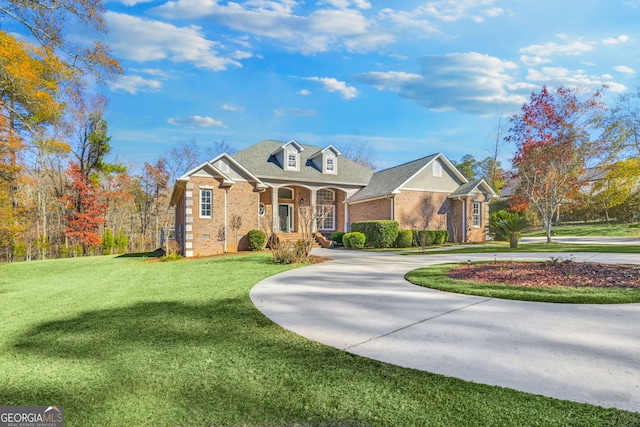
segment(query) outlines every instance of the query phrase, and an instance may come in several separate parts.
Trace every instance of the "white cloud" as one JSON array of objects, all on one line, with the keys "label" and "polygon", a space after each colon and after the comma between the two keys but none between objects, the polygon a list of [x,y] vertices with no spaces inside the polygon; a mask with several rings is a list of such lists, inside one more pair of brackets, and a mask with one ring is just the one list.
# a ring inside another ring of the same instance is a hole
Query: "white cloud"
[{"label": "white cloud", "polygon": [[413,11],[396,11],[392,9],[386,8],[379,12],[379,18],[383,20],[388,20],[401,29],[410,30],[415,36],[422,37],[428,37],[440,33],[440,30],[431,21],[428,17],[425,17],[425,12],[418,9]]},{"label": "white cloud", "polygon": [[[210,19],[238,31],[244,32],[254,36],[271,38],[279,41],[288,49],[308,54],[327,51],[334,48],[344,47],[355,50],[367,50],[376,49],[395,40],[392,36],[376,27],[363,16],[361,9],[367,9],[368,2],[364,1],[329,0],[323,3],[335,8],[319,8],[307,15],[298,15],[293,12],[299,3],[291,0],[277,2],[273,1],[255,0],[243,2],[229,2],[223,5],[214,0],[172,0],[152,10],[152,12],[171,19]],[[347,7],[352,4],[356,5],[357,9]]]},{"label": "white cloud", "polygon": [[336,8],[341,9],[346,9],[353,6],[357,8],[365,10],[371,8],[371,4],[365,0],[322,0],[317,3],[319,5],[329,5]]},{"label": "white cloud", "polygon": [[625,85],[607,79],[608,76],[595,76],[589,75],[583,70],[572,70],[562,67],[545,67],[540,70],[529,69],[526,79],[530,81],[551,86],[557,86],[561,85],[573,87],[585,87],[598,88],[604,85],[608,86],[609,91],[616,93],[624,92],[627,89]]},{"label": "white cloud", "polygon": [[311,95],[311,91],[310,91],[306,89],[302,89],[304,90],[300,90],[298,93],[303,96],[307,96]]},{"label": "white cloud", "polygon": [[484,22],[483,14],[490,17],[498,16],[502,13],[502,9],[494,7],[490,7],[495,3],[495,0],[441,0],[428,2],[418,9],[423,9],[425,13],[445,22],[455,22],[464,19],[470,19],[476,22]]},{"label": "white cloud", "polygon": [[157,91],[162,87],[162,83],[158,80],[150,79],[146,79],[137,75],[125,75],[110,84],[110,89],[113,91],[122,91],[134,94],[138,92],[144,92]]},{"label": "white cloud", "polygon": [[497,7],[493,7],[493,8],[483,10],[483,13],[486,15],[490,17],[496,17],[502,15],[504,12],[505,11],[501,8]]},{"label": "white cloud", "polygon": [[534,56],[522,55],[520,58],[521,62],[522,62],[526,65],[531,66],[535,66],[551,62],[551,60],[547,58],[545,58],[538,56]]},{"label": "white cloud", "polygon": [[400,92],[406,85],[419,82],[423,79],[423,75],[404,72],[389,71],[387,72],[371,72],[366,74],[366,78],[361,74],[359,78],[365,82],[372,85],[379,90],[390,90],[396,92]]},{"label": "white cloud", "polygon": [[631,75],[635,74],[636,71],[633,69],[627,66],[619,65],[621,66],[614,66],[613,69],[618,72],[626,74]]},{"label": "white cloud", "polygon": [[242,107],[234,106],[227,104],[223,104],[222,108],[227,111],[238,112],[244,112],[246,108]]},{"label": "white cloud", "polygon": [[520,53],[532,55],[539,57],[544,57],[556,55],[577,56],[593,50],[593,44],[581,41],[575,41],[564,44],[558,44],[553,42],[549,42],[541,45],[539,44],[526,47],[520,49]]},{"label": "white cloud", "polygon": [[512,73],[518,68],[515,63],[480,53],[454,53],[445,55],[424,57],[419,60],[420,68],[419,73],[395,72],[373,72],[357,75],[357,80],[383,90],[389,90],[397,93],[403,98],[408,99],[434,111],[457,110],[477,114],[504,113],[505,107],[516,109],[526,100],[526,96],[511,91],[520,89]]},{"label": "white cloud", "polygon": [[196,115],[186,118],[181,119],[173,118],[168,118],[167,121],[170,124],[178,126],[197,127],[211,127],[213,126],[225,128],[227,127],[222,121],[216,120],[209,117],[204,117]]},{"label": "white cloud", "polygon": [[624,43],[628,42],[631,38],[627,35],[620,35],[620,36],[613,38],[615,37],[607,38],[602,40],[603,44],[608,45],[612,45]]},{"label": "white cloud", "polygon": [[116,56],[141,62],[154,61],[168,59],[174,62],[189,62],[200,68],[216,71],[226,70],[229,65],[242,66],[236,60],[221,56],[214,48],[218,43],[205,39],[198,26],[179,27],[163,22],[136,17],[124,14],[107,11],[105,16],[110,29],[109,36],[110,40],[109,44]]},{"label": "white cloud", "polygon": [[358,93],[357,89],[355,87],[347,85],[345,81],[340,81],[334,78],[324,77],[308,77],[304,80],[315,81],[320,83],[323,85],[324,89],[330,92],[339,92],[343,98],[349,100],[357,97]]}]

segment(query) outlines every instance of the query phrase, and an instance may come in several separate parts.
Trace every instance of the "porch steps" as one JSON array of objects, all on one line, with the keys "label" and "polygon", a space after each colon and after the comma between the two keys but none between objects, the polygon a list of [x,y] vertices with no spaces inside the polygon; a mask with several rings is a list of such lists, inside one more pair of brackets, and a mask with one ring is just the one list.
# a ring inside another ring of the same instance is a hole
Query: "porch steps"
[{"label": "porch steps", "polygon": [[[288,232],[286,233],[276,233],[278,241],[283,242],[294,243],[298,241],[303,239],[303,234],[298,232]],[[314,238],[313,248],[320,248],[322,247],[318,240]]]}]

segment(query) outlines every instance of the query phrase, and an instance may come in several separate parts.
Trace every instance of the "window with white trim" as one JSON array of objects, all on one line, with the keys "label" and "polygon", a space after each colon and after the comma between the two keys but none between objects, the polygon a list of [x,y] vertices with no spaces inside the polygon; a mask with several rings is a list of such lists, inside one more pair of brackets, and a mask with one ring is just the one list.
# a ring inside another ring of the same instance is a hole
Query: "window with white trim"
[{"label": "window with white trim", "polygon": [[327,189],[322,189],[317,191],[316,200],[319,202],[334,202],[335,200],[335,193],[333,190]]},{"label": "window with white trim", "polygon": [[316,193],[317,208],[318,230],[335,230],[335,191],[328,189],[321,189]]},{"label": "window with white trim", "polygon": [[481,225],[481,221],[482,203],[480,202],[473,202],[473,226],[478,229]]},{"label": "window with white trim", "polygon": [[200,217],[206,217],[210,218],[212,215],[212,189],[200,189]]},{"label": "window with white trim", "polygon": [[298,161],[297,163],[298,155],[294,152],[288,152],[287,157],[287,161],[288,169],[297,169],[298,167]]},{"label": "window with white trim", "polygon": [[292,188],[284,187],[278,189],[278,198],[280,199],[289,200],[293,200],[294,198],[294,192]]},{"label": "window with white trim", "polygon": [[329,155],[326,159],[326,172],[331,173],[335,173],[335,158],[330,156]]}]

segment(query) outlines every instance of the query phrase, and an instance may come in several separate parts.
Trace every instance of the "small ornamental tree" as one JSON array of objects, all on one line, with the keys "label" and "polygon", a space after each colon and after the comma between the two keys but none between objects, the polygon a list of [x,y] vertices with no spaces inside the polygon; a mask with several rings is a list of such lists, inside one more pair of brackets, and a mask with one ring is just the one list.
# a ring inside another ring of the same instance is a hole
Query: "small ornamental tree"
[{"label": "small ornamental tree", "polygon": [[80,244],[83,254],[87,254],[89,248],[101,245],[100,227],[105,221],[105,217],[106,205],[100,201],[100,193],[99,189],[90,179],[87,175],[83,174],[78,165],[71,161],[67,173],[72,182],[68,187],[68,193],[62,197],[62,201],[66,204],[67,212],[67,227],[65,231],[66,236],[74,243]]},{"label": "small ornamental tree", "polygon": [[516,150],[513,160],[512,180],[518,184],[515,195],[511,200],[512,207],[518,210],[533,209],[541,220],[546,232],[547,242],[551,243],[551,229],[553,219],[561,205],[577,195],[580,188],[585,184],[584,169],[603,157],[608,151],[604,139],[592,139],[598,130],[599,118],[605,107],[601,100],[601,90],[584,97],[581,90],[558,87],[554,93],[543,87],[539,93],[532,93],[529,102],[524,104],[521,113],[512,117],[508,140],[516,145]]}]

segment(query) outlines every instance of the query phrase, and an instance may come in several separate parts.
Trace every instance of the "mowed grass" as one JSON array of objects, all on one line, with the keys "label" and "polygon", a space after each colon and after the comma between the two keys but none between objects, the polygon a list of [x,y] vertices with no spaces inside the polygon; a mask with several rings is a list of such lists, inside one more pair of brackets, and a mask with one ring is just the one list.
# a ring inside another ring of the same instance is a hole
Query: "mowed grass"
[{"label": "mowed grass", "polygon": [[514,253],[523,252],[558,252],[569,253],[586,252],[640,254],[640,245],[606,244],[558,243],[520,243],[516,249],[509,248],[509,242],[490,242],[492,243],[471,244],[455,249],[447,249],[427,248],[427,251],[420,251],[415,248],[399,250],[394,250],[402,255],[447,254],[482,253],[488,254],[509,252]]},{"label": "mowed grass", "polygon": [[[609,237],[640,237],[640,223],[621,224],[615,223],[606,224],[602,221],[597,223],[575,223],[556,226],[552,227],[553,236],[586,236]],[[545,229],[532,229],[522,233],[523,236],[536,237],[546,236]]]},{"label": "mowed grass", "polygon": [[[410,282],[421,286],[444,291],[472,295],[526,301],[581,304],[613,304],[636,303],[640,302],[640,288],[589,288],[567,287],[532,287],[485,283],[466,280],[457,280],[447,276],[448,270],[463,264],[457,263],[435,265],[414,270],[406,274],[406,279]],[[509,263],[500,263],[497,268],[509,268]]]},{"label": "mowed grass", "polygon": [[523,426],[640,425],[640,414],[551,399],[503,388],[481,385],[377,362],[308,341],[272,323],[253,307],[247,293],[258,280],[290,268],[271,264],[268,253],[162,263],[132,258],[100,257],[20,263],[0,266],[0,401],[2,405],[64,405],[67,426],[415,426]]}]

